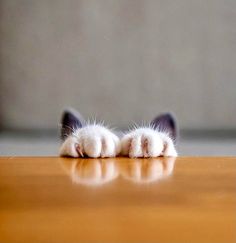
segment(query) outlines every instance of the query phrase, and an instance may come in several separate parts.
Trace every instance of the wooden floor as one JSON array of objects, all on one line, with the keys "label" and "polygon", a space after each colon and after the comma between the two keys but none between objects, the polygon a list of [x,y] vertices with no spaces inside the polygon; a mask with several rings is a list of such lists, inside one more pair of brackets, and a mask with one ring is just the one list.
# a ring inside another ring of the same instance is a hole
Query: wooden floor
[{"label": "wooden floor", "polygon": [[12,157],[10,158],[0,158],[0,242],[32,242],[59,242],[164,242],[198,242],[225,242],[236,242],[236,158],[199,158],[187,157],[183,158],[130,159],[125,158],[107,159],[89,159],[51,158],[21,158]]}]

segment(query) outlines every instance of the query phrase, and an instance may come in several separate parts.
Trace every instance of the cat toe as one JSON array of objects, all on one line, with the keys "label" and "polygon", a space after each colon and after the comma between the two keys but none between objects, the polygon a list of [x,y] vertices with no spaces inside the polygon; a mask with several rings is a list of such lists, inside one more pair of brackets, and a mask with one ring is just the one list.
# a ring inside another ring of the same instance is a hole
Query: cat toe
[{"label": "cat toe", "polygon": [[119,155],[121,152],[121,143],[119,138],[114,134],[112,136],[115,148],[114,149],[114,156]]},{"label": "cat toe", "polygon": [[126,156],[129,155],[129,151],[131,146],[131,142],[132,140],[131,136],[127,135],[125,135],[122,139],[120,145],[121,143],[121,151],[122,155]]},{"label": "cat toe", "polygon": [[81,156],[80,155],[78,152],[77,147],[77,142],[76,138],[72,137],[68,137],[64,142],[61,147],[59,152],[61,156],[68,156],[76,158]]},{"label": "cat toe", "polygon": [[143,135],[142,140],[142,145],[143,157],[155,157],[160,156],[162,152],[164,147],[162,139],[156,134],[149,134],[147,135]]},{"label": "cat toe", "polygon": [[89,157],[96,158],[100,157],[102,148],[102,143],[100,138],[98,137],[86,137],[88,138],[84,139],[83,143],[85,154]]},{"label": "cat toe", "polygon": [[112,138],[113,137],[107,136],[105,137],[103,137],[101,141],[102,141],[101,157],[114,157],[116,154],[115,148],[115,144]]},{"label": "cat toe", "polygon": [[141,136],[135,136],[135,137],[131,139],[130,144],[129,152],[128,156],[132,158],[139,157],[143,157],[143,153],[142,146]]}]

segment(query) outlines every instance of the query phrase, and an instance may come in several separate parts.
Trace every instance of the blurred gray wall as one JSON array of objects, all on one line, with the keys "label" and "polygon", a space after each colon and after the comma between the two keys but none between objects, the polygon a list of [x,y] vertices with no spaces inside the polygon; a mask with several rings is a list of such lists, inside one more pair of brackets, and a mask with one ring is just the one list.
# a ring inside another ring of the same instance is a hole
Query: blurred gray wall
[{"label": "blurred gray wall", "polygon": [[78,109],[87,117],[96,117],[101,118],[114,125],[123,127],[133,121],[149,120],[159,112],[171,110],[177,115],[181,128],[190,129],[215,129],[219,128],[236,129],[236,0],[230,0],[108,0],[66,0],[0,0],[0,120],[2,128],[32,128],[40,129],[56,128],[61,111],[65,106],[72,106]]}]

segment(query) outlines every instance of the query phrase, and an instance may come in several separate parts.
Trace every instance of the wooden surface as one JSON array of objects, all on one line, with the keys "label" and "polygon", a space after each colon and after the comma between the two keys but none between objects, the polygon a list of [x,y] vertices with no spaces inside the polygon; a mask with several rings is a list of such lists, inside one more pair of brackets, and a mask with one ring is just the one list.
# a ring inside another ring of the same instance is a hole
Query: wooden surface
[{"label": "wooden surface", "polygon": [[192,158],[162,159],[129,159],[125,158],[107,159],[80,159],[58,158],[0,158],[0,242],[41,242],[143,242],[216,242],[236,242],[236,158]]}]

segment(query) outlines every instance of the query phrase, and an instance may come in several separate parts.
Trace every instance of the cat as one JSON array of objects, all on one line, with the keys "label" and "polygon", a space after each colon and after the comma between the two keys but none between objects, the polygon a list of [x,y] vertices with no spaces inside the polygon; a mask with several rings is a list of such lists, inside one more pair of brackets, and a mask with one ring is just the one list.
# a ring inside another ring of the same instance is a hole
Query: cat
[{"label": "cat", "polygon": [[121,156],[127,156],[131,158],[153,157],[166,156],[177,157],[177,152],[175,147],[175,143],[177,134],[176,123],[172,115],[168,113],[157,116],[154,120],[152,120],[149,126],[135,128],[120,136],[102,124],[96,123],[92,124],[90,123],[86,123],[80,113],[72,109],[66,109],[62,115],[61,137],[63,142],[60,148],[60,156],[67,156],[76,158],[81,157],[101,158]]}]

